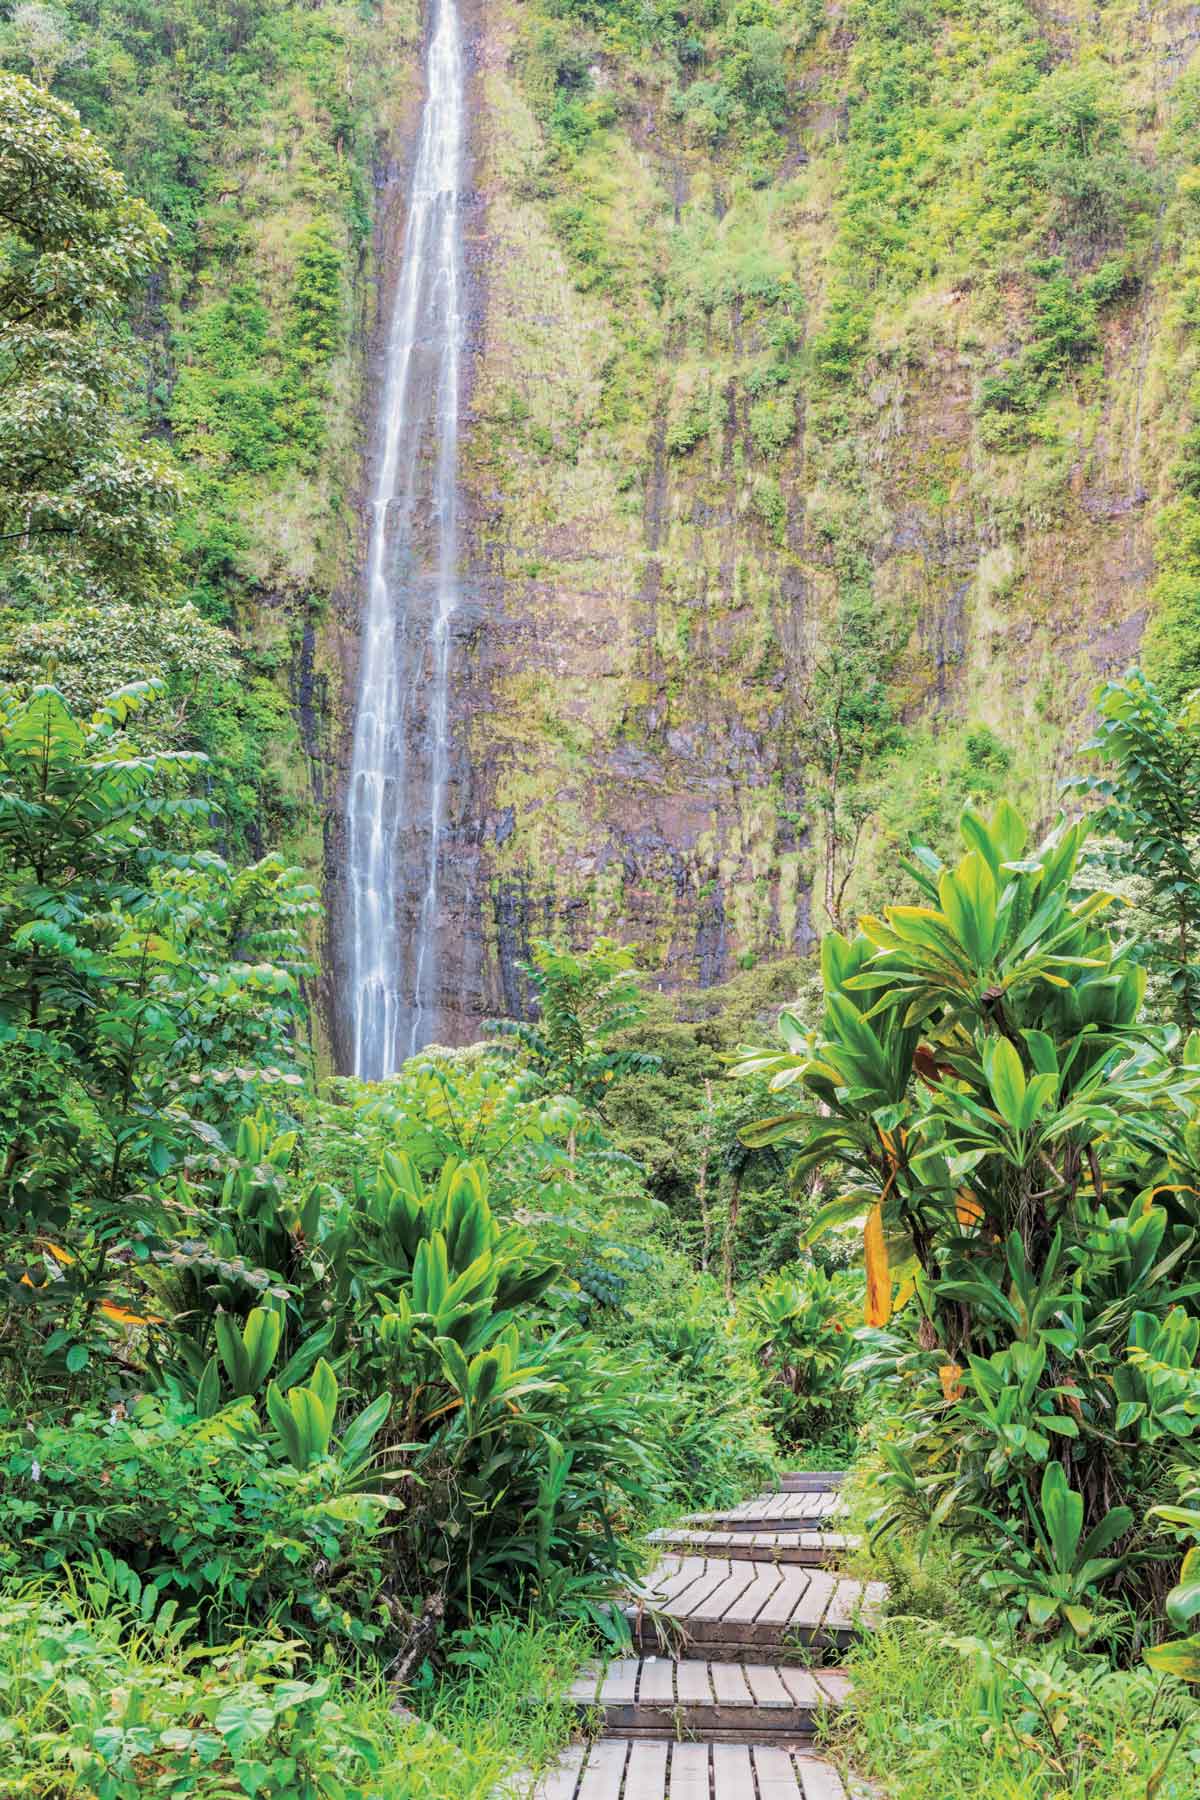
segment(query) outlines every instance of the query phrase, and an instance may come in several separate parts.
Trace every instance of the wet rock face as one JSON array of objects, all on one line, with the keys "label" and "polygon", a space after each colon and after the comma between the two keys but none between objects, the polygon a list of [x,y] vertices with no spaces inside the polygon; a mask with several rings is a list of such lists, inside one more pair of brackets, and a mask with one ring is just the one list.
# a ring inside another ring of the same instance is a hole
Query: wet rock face
[{"label": "wet rock face", "polygon": [[[924,295],[836,405],[804,385],[778,402],[768,379],[783,312],[802,335],[822,316],[845,107],[830,104],[845,46],[800,94],[789,154],[763,190],[731,184],[704,150],[686,147],[649,87],[574,170],[569,195],[544,160],[545,136],[528,103],[519,6],[466,0],[472,119],[464,210],[469,324],[461,454],[462,597],[452,628],[451,763],[439,893],[437,1037],[465,1041],[487,1016],[523,1008],[520,966],[534,938],[554,932],[580,943],[601,930],[636,943],[666,985],[716,984],[747,960],[809,950],[827,925],[819,893],[819,808],[805,791],[804,694],[851,561],[874,607],[898,622],[887,680],[900,724],[988,722],[1015,751],[1014,781],[1048,810],[1096,676],[1121,670],[1137,649],[1153,572],[1150,511],[1170,447],[1150,423],[1163,402],[1155,352],[1165,301],[1150,288],[1105,315],[1103,365],[1086,432],[1066,426],[1055,459],[1039,448],[1001,457],[982,442],[975,399],[980,373],[1001,358],[1011,318],[990,329],[966,285]],[[396,899],[402,941],[417,931],[416,898],[402,883]],[[733,292],[745,244],[754,246],[756,287]],[[404,855],[418,865],[427,850],[418,824],[405,834]],[[775,281],[796,296],[774,313],[760,295]]]}]

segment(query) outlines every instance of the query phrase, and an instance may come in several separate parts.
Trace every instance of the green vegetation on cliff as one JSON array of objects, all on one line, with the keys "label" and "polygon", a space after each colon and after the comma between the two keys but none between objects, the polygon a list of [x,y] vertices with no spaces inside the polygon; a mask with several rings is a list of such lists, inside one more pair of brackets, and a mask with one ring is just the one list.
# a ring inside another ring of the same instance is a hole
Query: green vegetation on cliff
[{"label": "green vegetation on cliff", "polygon": [[358,349],[370,259],[372,169],[378,140],[401,106],[409,84],[382,78],[380,43],[402,58],[416,25],[410,8],[279,4],[142,6],[135,0],[80,0],[61,6],[18,4],[0,28],[0,61],[52,86],[117,162],[129,188],[163,221],[151,278],[125,346],[126,430],[156,445],[173,470],[174,524],[152,576],[157,629],[143,617],[151,583],[134,584],[130,567],[103,595],[78,584],[70,596],[24,576],[7,544],[2,645],[6,678],[33,682],[50,668],[73,696],[91,703],[119,680],[161,673],[168,679],[173,714],[187,719],[190,741],[212,753],[211,780],[226,842],[238,847],[285,839],[319,872],[323,765],[332,758],[341,726],[340,677],[325,626],[333,593],[353,575],[350,501],[358,473],[361,366]]}]

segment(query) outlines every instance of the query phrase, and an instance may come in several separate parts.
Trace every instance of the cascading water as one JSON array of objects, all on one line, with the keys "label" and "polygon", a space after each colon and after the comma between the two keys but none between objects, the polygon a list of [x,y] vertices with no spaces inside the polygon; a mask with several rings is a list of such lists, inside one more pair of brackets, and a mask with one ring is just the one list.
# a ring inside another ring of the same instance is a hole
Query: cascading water
[{"label": "cascading water", "polygon": [[348,906],[351,1039],[354,1074],[367,1079],[381,1079],[427,1042],[436,1022],[439,865],[445,832],[449,753],[450,623],[458,602],[458,432],[460,371],[464,334],[460,204],[465,112],[462,46],[455,0],[436,0],[427,56],[427,84],[387,346],[377,473],[371,509],[366,576],[367,592],[348,804]]}]

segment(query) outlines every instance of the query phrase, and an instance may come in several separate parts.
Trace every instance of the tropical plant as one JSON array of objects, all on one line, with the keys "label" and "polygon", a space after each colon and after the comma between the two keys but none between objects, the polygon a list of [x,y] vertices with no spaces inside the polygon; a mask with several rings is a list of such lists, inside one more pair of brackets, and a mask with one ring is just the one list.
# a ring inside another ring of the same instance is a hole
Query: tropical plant
[{"label": "tropical plant", "polygon": [[[1109,1519],[1113,1498],[1153,1489],[1165,1479],[1169,1451],[1193,1438],[1193,1379],[1185,1365],[1197,1292],[1190,1169],[1200,1074],[1200,1041],[1184,1044],[1140,1017],[1146,972],[1099,922],[1113,897],[1079,886],[1085,825],[1063,822],[1032,852],[1020,818],[1003,802],[989,821],[969,807],[961,820],[967,852],[953,869],[919,846],[907,866],[924,899],[864,920],[854,941],[832,935],[822,947],[827,1000],[820,1028],[808,1034],[785,1015],[782,1053],[747,1052],[741,1069],[767,1075],[775,1092],[797,1085],[811,1097],[809,1107],[774,1114],[748,1130],[750,1140],[795,1143],[794,1180],[821,1166],[840,1169],[838,1196],[818,1211],[812,1234],[856,1218],[864,1221],[868,1325],[879,1331],[899,1312],[892,1344],[877,1344],[858,1369],[889,1367],[909,1397],[895,1437],[910,1507],[923,1499],[929,1516],[981,1507],[1010,1523],[1036,1564],[1054,1536],[1030,1502],[1030,1477],[1054,1483],[1069,1470],[1085,1540]],[[1121,1579],[1154,1582],[1154,1568],[1139,1568]],[[919,1341],[905,1347],[905,1316]],[[1116,1577],[1110,1558],[1098,1580]]]},{"label": "tropical plant", "polygon": [[857,1277],[844,1271],[832,1275],[809,1264],[798,1264],[777,1273],[742,1298],[742,1312],[758,1344],[779,1441],[789,1449],[845,1429],[853,1417],[854,1400],[843,1383],[853,1341],[848,1328],[856,1303],[861,1304],[861,1285]]},{"label": "tropical plant", "polygon": [[610,1048],[608,1040],[644,1018],[645,1001],[631,951],[601,937],[583,953],[562,949],[545,939],[534,945],[532,961],[521,968],[532,993],[534,1020],[492,1020],[487,1028],[513,1043],[514,1054],[537,1075],[544,1092],[573,1095],[587,1106],[599,1106],[610,1083],[631,1070],[655,1066],[655,1060],[641,1051]]},{"label": "tropical plant", "polygon": [[147,1256],[169,1217],[166,1184],[189,1150],[224,1156],[225,1141],[211,1119],[235,1130],[238,1116],[299,1081],[292,1035],[299,1013],[303,930],[316,909],[314,892],[274,858],[236,876],[213,855],[186,849],[190,828],[211,809],[190,787],[205,759],[189,751],[143,751],[133,733],[139,709],[160,690],[145,682],[113,694],[88,720],[78,720],[52,687],[0,702],[0,842],[7,854],[0,892],[4,928],[0,944],[0,1192],[10,1232],[7,1301],[66,1330],[66,1355],[88,1356],[87,1330],[99,1306],[119,1304],[134,1238]]},{"label": "tropical plant", "polygon": [[[1007,1543],[1007,1561],[996,1566],[996,1540],[987,1540],[975,1560],[986,1564],[979,1572],[980,1587],[1005,1601],[1021,1603],[1035,1631],[1066,1627],[1080,1640],[1087,1638],[1096,1624],[1094,1599],[1106,1580],[1126,1566],[1128,1557],[1103,1555],[1128,1532],[1134,1517],[1129,1507],[1112,1508],[1084,1537],[1084,1498],[1070,1487],[1061,1464],[1048,1463],[1041,1481],[1040,1508],[1028,1501],[1021,1528],[981,1508],[982,1517],[1001,1532]],[[1035,1538],[1032,1548],[1027,1545],[1023,1527],[1027,1520]]]},{"label": "tropical plant", "polygon": [[392,1503],[376,1478],[364,1484],[364,1431],[346,1427],[338,1454],[312,1458],[301,1468],[266,1438],[250,1399],[234,1402],[206,1421],[185,1410],[147,1399],[62,1423],[0,1430],[0,1570],[9,1581],[104,1561],[131,1571],[157,1607],[172,1598],[193,1632],[219,1633],[239,1619],[286,1621],[288,1631],[307,1637],[333,1632],[365,1646],[384,1639],[391,1621],[376,1599],[385,1575],[380,1532]]},{"label": "tropical plant", "polygon": [[1076,778],[1069,786],[1089,792],[1101,802],[1096,829],[1116,841],[1098,854],[1101,865],[1112,875],[1135,878],[1146,887],[1153,926],[1140,940],[1136,953],[1152,968],[1166,973],[1181,1023],[1190,1029],[1200,1023],[1200,971],[1195,940],[1200,929],[1200,713],[1194,696],[1173,713],[1150,681],[1137,669],[1120,681],[1105,683],[1094,696],[1100,727],[1085,748],[1107,766],[1103,774]]},{"label": "tropical plant", "polygon": [[171,560],[170,517],[178,497],[178,479],[160,448],[146,445],[132,421],[137,374],[123,320],[133,292],[162,259],[168,234],[143,201],[134,197],[99,142],[81,127],[78,114],[19,75],[0,71],[0,544],[9,590],[37,591],[43,585],[134,597],[151,606]]}]

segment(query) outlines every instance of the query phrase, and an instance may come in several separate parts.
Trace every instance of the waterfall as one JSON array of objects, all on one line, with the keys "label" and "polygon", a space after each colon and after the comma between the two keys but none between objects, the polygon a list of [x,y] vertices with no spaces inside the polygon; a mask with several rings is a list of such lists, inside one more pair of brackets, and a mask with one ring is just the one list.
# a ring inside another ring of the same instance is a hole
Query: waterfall
[{"label": "waterfall", "polygon": [[400,270],[388,329],[375,479],[370,514],[360,678],[348,796],[348,956],[353,1073],[365,1079],[381,1079],[427,1042],[435,1028],[440,857],[445,834],[449,752],[450,623],[458,602],[458,440],[460,368],[464,338],[462,251],[459,193],[462,173],[465,103],[461,34],[454,0],[436,0],[427,56],[427,83],[408,203]]}]

